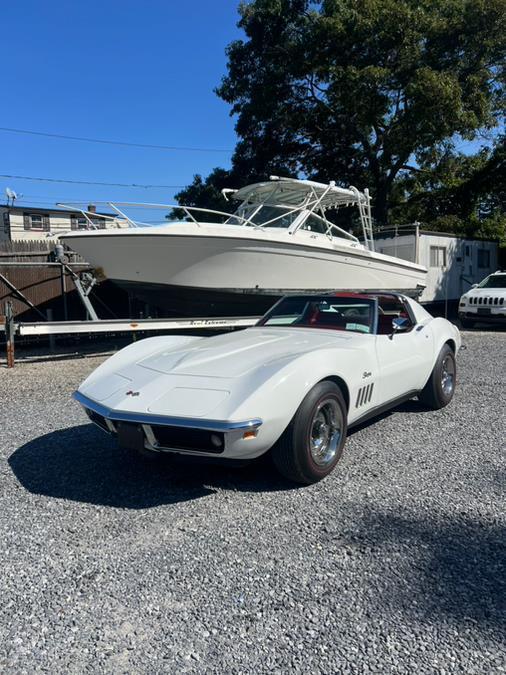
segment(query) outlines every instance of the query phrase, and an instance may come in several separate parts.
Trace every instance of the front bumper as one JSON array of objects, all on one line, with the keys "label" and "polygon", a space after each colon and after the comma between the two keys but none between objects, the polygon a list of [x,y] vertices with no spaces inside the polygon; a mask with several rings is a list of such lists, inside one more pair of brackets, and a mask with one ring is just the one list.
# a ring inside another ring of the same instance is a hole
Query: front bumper
[{"label": "front bumper", "polygon": [[244,452],[237,452],[244,438],[254,438],[263,422],[260,418],[236,421],[164,416],[153,414],[114,410],[87,397],[77,390],[72,396],[84,409],[90,420],[106,432],[116,436],[121,444],[137,449],[144,448],[159,452],[172,452],[199,455],[230,457],[244,456]]},{"label": "front bumper", "polygon": [[506,322],[506,309],[497,310],[494,308],[471,308],[459,308],[458,315],[459,319],[470,320],[477,322],[492,323],[497,323]]}]

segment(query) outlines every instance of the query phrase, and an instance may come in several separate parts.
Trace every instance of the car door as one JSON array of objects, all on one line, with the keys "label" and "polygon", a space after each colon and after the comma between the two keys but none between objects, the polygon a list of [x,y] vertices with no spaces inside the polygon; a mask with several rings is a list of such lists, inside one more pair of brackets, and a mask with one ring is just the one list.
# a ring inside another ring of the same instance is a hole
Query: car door
[{"label": "car door", "polygon": [[433,352],[433,337],[431,327],[427,324],[417,324],[406,308],[401,308],[401,313],[405,312],[408,316],[409,323],[406,331],[395,332],[387,325],[396,317],[392,314],[383,315],[383,328],[379,323],[379,333],[376,337],[376,351],[380,375],[379,395],[382,404],[400,397],[410,392],[419,391],[424,385],[431,368]]}]

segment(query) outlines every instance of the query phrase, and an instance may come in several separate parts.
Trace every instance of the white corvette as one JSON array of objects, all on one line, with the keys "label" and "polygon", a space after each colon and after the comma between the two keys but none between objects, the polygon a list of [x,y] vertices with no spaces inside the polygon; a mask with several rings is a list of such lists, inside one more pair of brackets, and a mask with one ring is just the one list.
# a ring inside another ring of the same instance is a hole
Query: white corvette
[{"label": "white corvette", "polygon": [[292,481],[307,484],[317,481],[329,474],[342,456],[347,428],[415,396],[432,409],[445,407],[453,397],[456,378],[456,356],[461,344],[459,330],[445,319],[433,317],[415,301],[398,294],[383,293],[290,296],[279,301],[255,326],[247,330],[210,337],[176,336],[153,337],[131,344],[108,359],[87,378],[74,395],[94,423],[117,438],[120,445],[144,451],[169,452],[237,459],[255,458],[270,450],[278,470]]}]

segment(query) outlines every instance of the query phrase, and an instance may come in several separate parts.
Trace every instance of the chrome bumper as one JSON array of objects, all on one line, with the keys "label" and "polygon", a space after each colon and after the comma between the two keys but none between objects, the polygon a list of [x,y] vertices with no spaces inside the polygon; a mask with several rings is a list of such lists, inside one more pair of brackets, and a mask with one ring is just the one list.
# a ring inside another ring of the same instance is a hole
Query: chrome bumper
[{"label": "chrome bumper", "polygon": [[164,426],[222,432],[256,430],[262,425],[263,420],[259,418],[237,421],[213,420],[197,418],[164,416],[146,413],[138,413],[127,411],[116,411],[89,398],[78,391],[73,392],[73,398],[85,408],[94,412],[110,422],[129,422],[134,424]]}]

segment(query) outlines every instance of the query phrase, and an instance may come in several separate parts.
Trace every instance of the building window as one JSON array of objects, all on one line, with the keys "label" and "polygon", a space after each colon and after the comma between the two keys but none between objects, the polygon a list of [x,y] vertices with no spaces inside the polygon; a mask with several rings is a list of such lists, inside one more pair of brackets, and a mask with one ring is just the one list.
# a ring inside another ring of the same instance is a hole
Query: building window
[{"label": "building window", "polygon": [[94,225],[97,229],[105,229],[106,227],[106,222],[104,218],[98,217],[92,217],[91,219]]},{"label": "building window", "polygon": [[25,212],[23,215],[24,229],[27,230],[50,231],[50,220],[48,214],[35,213],[31,213]]},{"label": "building window", "polygon": [[490,267],[490,251],[486,249],[478,249],[477,254],[478,252],[478,257],[477,264],[479,269],[485,269]]},{"label": "building window", "polygon": [[10,221],[9,212],[4,210],[3,217],[4,233],[9,236],[10,234]]},{"label": "building window", "polygon": [[430,248],[430,267],[445,268],[447,264],[446,253],[446,247],[432,246]]},{"label": "building window", "polygon": [[[105,229],[105,219],[101,217],[92,217],[88,216],[89,220],[83,214],[71,214],[71,230],[87,230],[95,228],[98,229]],[[89,222],[93,223],[93,227]]]}]

